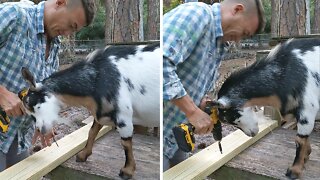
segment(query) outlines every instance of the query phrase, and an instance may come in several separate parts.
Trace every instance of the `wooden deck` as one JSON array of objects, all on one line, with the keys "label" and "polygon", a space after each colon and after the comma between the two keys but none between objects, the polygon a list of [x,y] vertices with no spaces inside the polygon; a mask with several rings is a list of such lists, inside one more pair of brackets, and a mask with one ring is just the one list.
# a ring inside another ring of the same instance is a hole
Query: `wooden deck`
[{"label": "wooden deck", "polygon": [[[85,163],[77,163],[74,156],[48,174],[47,177],[51,179],[66,179],[70,180],[75,179],[121,179],[118,175],[125,162],[125,156],[121,144],[119,134],[114,130],[113,130],[102,137],[94,144],[93,153]],[[133,137],[133,150],[136,163],[136,170],[133,179],[160,179],[160,139],[157,137],[135,134]]]},{"label": "wooden deck", "polygon": [[[295,141],[296,131],[286,129],[278,128],[254,144],[227,163],[221,168],[209,176],[217,180],[222,179],[235,179],[239,180],[244,179],[286,179],[285,174],[287,169],[293,162],[295,155],[296,148],[295,147]],[[320,175],[320,132],[313,132],[310,137],[312,152],[309,160],[306,164],[301,179],[306,180],[319,179]]]}]

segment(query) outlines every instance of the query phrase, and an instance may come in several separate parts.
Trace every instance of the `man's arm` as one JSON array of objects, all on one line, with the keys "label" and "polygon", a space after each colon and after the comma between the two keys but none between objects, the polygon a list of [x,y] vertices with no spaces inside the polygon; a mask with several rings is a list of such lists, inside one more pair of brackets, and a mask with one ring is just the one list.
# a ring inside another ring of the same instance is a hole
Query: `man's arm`
[{"label": "man's arm", "polygon": [[192,99],[187,93],[176,72],[179,64],[187,60],[187,59],[193,51],[197,44],[199,39],[203,36],[203,33],[207,31],[211,15],[208,10],[208,6],[206,6],[199,4],[197,6],[184,4],[179,6],[173,10],[164,15],[164,19],[163,26],[164,30],[163,35],[163,100],[170,101],[184,113],[191,124],[195,126],[195,132],[200,134],[207,133],[212,130],[213,126],[210,117],[206,113],[199,109]]}]

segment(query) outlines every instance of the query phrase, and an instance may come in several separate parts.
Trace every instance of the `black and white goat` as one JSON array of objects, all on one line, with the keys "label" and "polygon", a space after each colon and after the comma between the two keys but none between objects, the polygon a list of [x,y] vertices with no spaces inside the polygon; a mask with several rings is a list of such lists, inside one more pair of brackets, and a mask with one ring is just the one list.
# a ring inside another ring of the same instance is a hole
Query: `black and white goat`
[{"label": "black and white goat", "polygon": [[291,39],[284,43],[275,47],[265,59],[256,62],[250,66],[231,75],[224,83],[218,93],[218,97],[216,103],[220,106],[219,111],[220,119],[237,126],[248,136],[255,136],[258,132],[258,123],[252,118],[253,110],[249,107],[256,106],[272,106],[278,108],[285,119],[287,115],[292,115],[296,118],[297,122],[296,151],[296,156],[292,166],[287,171],[286,175],[290,178],[298,178],[301,174],[305,163],[308,159],[311,152],[310,144],[308,137],[314,128],[315,118],[319,109],[320,99],[320,39],[302,39],[304,40]]},{"label": "black and white goat", "polygon": [[152,127],[159,127],[160,123],[160,67],[162,55],[160,50],[159,43],[150,45],[128,46],[110,46],[100,50],[96,50],[87,56],[87,61],[80,62],[65,70],[56,73],[39,83],[36,83],[31,73],[25,68],[22,69],[22,75],[30,83],[30,88],[26,97],[24,97],[23,102],[28,113],[36,118],[36,127],[43,133],[51,129],[55,121],[59,119],[58,114],[62,104],[74,106],[84,106],[91,112],[95,119],[89,133],[88,141],[84,149],[77,154],[77,161],[85,161],[92,153],[92,149],[94,140],[102,126],[111,122],[115,124],[121,137],[121,143],[125,152],[126,160],[124,167],[120,171],[120,176],[127,178],[131,178],[135,170],[135,162],[132,150],[132,145],[133,125],[135,124]]}]

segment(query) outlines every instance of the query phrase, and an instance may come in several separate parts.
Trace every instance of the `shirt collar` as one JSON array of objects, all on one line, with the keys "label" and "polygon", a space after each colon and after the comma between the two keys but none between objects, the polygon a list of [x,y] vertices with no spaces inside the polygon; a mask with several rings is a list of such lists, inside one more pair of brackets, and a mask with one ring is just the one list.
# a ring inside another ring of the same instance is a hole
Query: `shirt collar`
[{"label": "shirt collar", "polygon": [[43,1],[39,3],[37,7],[36,14],[36,19],[37,17],[36,24],[36,29],[37,33],[44,33],[44,6],[45,2]]},{"label": "shirt collar", "polygon": [[221,7],[220,3],[214,3],[212,6],[212,10],[215,21],[213,22],[215,22],[214,26],[215,32],[215,36],[218,37],[222,37],[223,35],[221,20]]}]

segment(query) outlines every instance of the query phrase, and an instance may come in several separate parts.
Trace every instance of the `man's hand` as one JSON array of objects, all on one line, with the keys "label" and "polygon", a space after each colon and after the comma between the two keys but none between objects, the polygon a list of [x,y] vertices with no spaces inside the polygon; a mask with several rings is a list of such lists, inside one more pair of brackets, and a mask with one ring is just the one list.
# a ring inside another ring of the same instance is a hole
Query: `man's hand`
[{"label": "man's hand", "polygon": [[7,90],[5,87],[1,86],[0,87],[0,106],[6,113],[9,116],[15,117],[20,116],[25,114],[25,110],[23,106],[22,102],[17,95]]},{"label": "man's hand", "polygon": [[187,95],[181,98],[172,100],[173,104],[174,104],[179,107],[180,110],[184,112],[189,121],[195,128],[195,133],[198,134],[205,134],[211,132],[213,128],[213,123],[209,115],[207,114],[198,107],[197,107],[193,101],[190,97],[190,96]]},{"label": "man's hand", "polygon": [[49,133],[45,134],[41,134],[39,130],[37,129],[36,128],[35,133],[32,139],[32,145],[34,145],[38,139],[39,137],[43,148],[49,146],[51,146],[52,142],[51,143],[51,139],[53,139],[56,134],[53,128]]},{"label": "man's hand", "polygon": [[209,102],[214,101],[209,97],[211,96],[206,95],[201,99],[200,106],[199,105],[200,109],[204,111],[207,104],[207,102]]},{"label": "man's hand", "polygon": [[194,133],[199,134],[206,134],[211,132],[213,128],[213,123],[210,116],[199,108],[197,108],[192,114],[187,116],[187,117],[189,121],[195,128],[195,129]]}]

